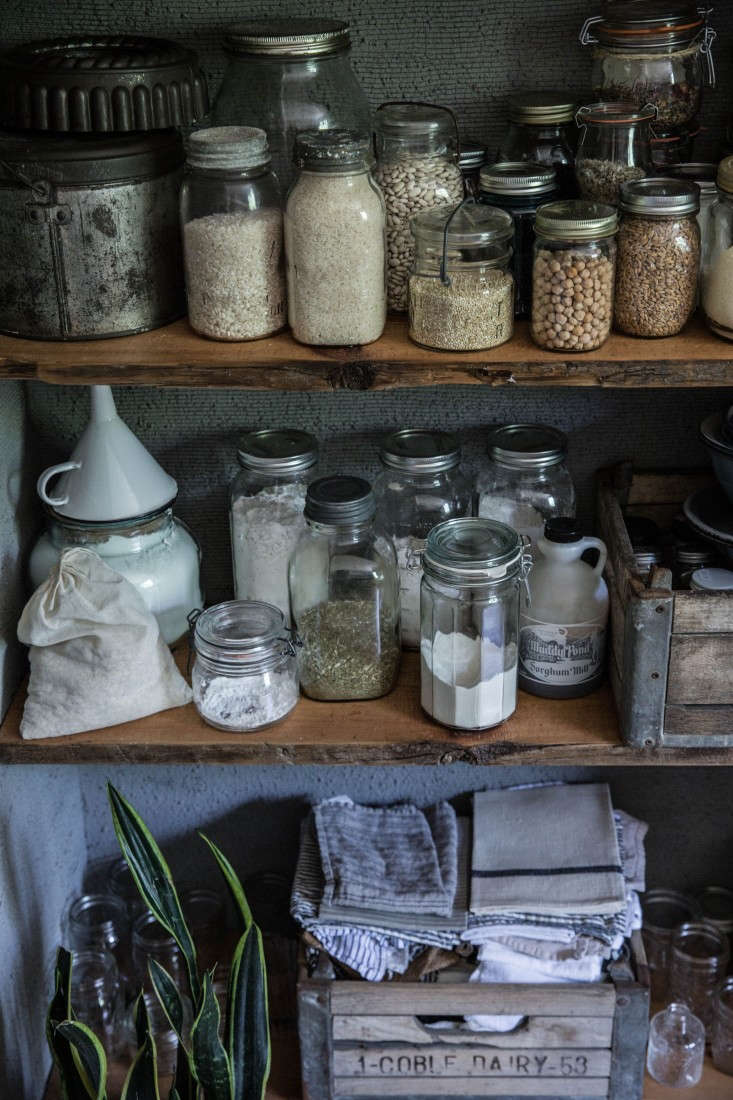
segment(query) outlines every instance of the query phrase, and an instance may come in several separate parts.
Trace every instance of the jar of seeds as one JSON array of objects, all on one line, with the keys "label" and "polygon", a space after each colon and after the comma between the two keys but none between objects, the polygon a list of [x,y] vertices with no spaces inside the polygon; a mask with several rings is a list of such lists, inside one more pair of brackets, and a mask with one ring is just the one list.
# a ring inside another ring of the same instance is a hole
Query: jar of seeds
[{"label": "jar of seeds", "polygon": [[350,130],[306,131],[298,136],[295,159],[301,171],[288,196],[285,217],[289,321],[295,338],[306,345],[356,345],[374,342],[382,333],[386,319],[385,252],[385,202],[370,173],[369,141]]},{"label": "jar of seeds", "polygon": [[375,178],[384,196],[387,214],[388,281],[388,306],[390,310],[405,312],[408,306],[408,283],[413,261],[413,243],[410,231],[410,218],[419,211],[445,205],[453,206],[463,198],[464,190],[462,173],[457,161],[457,131],[455,119],[450,111],[437,105],[403,102],[385,104],[377,110],[375,117],[375,144],[377,159]]},{"label": "jar of seeds", "polygon": [[656,108],[652,106],[640,107],[631,102],[601,102],[579,108],[575,120],[581,131],[576,158],[576,178],[581,198],[611,205],[617,205],[621,183],[641,178],[652,173],[651,138],[651,125],[656,116]]},{"label": "jar of seeds", "polygon": [[609,335],[613,311],[613,295],[616,253],[617,214],[611,206],[579,200],[550,203],[538,210],[535,227],[536,234],[531,325],[532,337],[539,346],[554,350],[587,351],[600,347]]},{"label": "jar of seeds", "polygon": [[699,210],[699,189],[695,183],[663,178],[649,178],[622,184],[620,192],[621,219],[617,241],[618,248],[614,316],[615,326],[631,336],[660,337],[676,335],[689,319],[696,305],[700,259],[700,231],[696,216]]},{"label": "jar of seeds", "polygon": [[305,506],[306,529],[302,534],[290,562],[289,577],[291,605],[294,623],[302,642],[299,665],[301,688],[310,698],[321,700],[347,700],[377,698],[389,692],[394,685],[400,661],[399,592],[395,551],[390,539],[375,529],[375,499],[368,482],[355,477],[334,476],[318,479],[308,487]]}]

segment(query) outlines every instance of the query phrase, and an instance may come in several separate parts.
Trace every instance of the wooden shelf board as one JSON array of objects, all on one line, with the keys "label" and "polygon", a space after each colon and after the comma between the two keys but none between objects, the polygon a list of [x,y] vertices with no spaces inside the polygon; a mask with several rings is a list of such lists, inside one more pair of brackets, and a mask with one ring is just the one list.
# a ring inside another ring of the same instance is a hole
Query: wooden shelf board
[{"label": "wooden shelf board", "polygon": [[733,345],[711,334],[698,317],[677,337],[648,340],[613,334],[600,350],[569,356],[540,349],[532,343],[527,322],[520,322],[511,341],[490,351],[456,353],[434,352],[417,346],[408,339],[406,321],[390,317],[384,335],[373,344],[358,347],[314,348],[298,344],[288,332],[260,341],[232,343],[207,340],[194,334],[186,319],[148,333],[114,339],[66,342],[24,340],[0,334],[0,378],[44,381],[59,384],[116,384],[187,387],[217,387],[300,391],[369,390],[439,385],[477,384],[488,385],[644,387],[733,386]]},{"label": "wooden shelf board", "polygon": [[[615,710],[609,686],[578,700],[544,700],[520,692],[517,710],[510,720],[496,729],[472,736],[456,735],[426,717],[419,704],[419,666],[416,654],[405,654],[397,687],[385,698],[364,702],[320,703],[303,698],[289,717],[274,727],[250,734],[221,732],[205,725],[192,705],[107,729],[58,738],[23,742],[18,732],[26,692],[19,691],[0,730],[0,763],[65,763],[162,764],[179,763],[432,765],[459,762],[477,764],[640,765],[733,763],[733,750],[670,749],[637,751],[620,744]],[[176,655],[183,668],[186,658],[185,648]]]},{"label": "wooden shelf board", "polygon": [[646,1075],[645,1081],[644,1100],[680,1100],[680,1096],[688,1096],[693,1100],[730,1100],[733,1096],[733,1077],[724,1074],[716,1070],[709,1059],[706,1059],[702,1080],[695,1088],[683,1090],[661,1085]]}]

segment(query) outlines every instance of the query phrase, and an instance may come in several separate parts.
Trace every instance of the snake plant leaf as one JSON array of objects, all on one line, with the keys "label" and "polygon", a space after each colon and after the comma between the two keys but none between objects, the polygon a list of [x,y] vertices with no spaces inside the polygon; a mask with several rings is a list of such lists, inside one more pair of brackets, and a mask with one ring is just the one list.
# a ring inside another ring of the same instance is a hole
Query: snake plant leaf
[{"label": "snake plant leaf", "polygon": [[144,900],[162,926],[173,936],[183,955],[186,965],[192,999],[195,1005],[200,1001],[201,989],[197,971],[195,945],[185,922],[169,868],[162,853],[144,822],[131,805],[112,785],[108,783],[108,793],[116,836],[139,891]]},{"label": "snake plant leaf", "polygon": [[213,990],[209,973],[205,972],[203,976],[203,986],[199,1012],[193,1025],[191,1035],[192,1053],[195,1075],[203,1090],[205,1100],[232,1100],[233,1086],[231,1070],[226,1051],[219,1036],[220,1014],[219,1004]]},{"label": "snake plant leaf", "polygon": [[228,888],[237,907],[243,918],[245,929],[249,928],[253,922],[253,917],[243,889],[236,873],[230,862],[217,846],[204,833],[198,833],[207,845],[214,856],[222,873]]},{"label": "snake plant leaf", "polygon": [[268,1013],[267,979],[262,936],[258,925],[252,924],[245,932],[238,944],[231,964],[228,998],[228,1052],[234,1080],[233,1100],[264,1100],[267,1082],[270,1074],[271,1054]]},{"label": "snake plant leaf", "polygon": [[175,983],[168,972],[155,960],[151,958],[148,963],[148,971],[158,1000],[168,1021],[178,1038],[177,1066],[172,1090],[176,1090],[178,1100],[195,1100],[196,1084],[192,1076],[188,1053],[185,1047],[183,1038],[184,1018],[183,1003]]},{"label": "snake plant leaf", "polygon": [[79,1021],[68,1020],[57,1025],[55,1033],[67,1042],[72,1053],[80,1077],[91,1100],[106,1100],[106,1088],[107,1066],[105,1051],[100,1041],[89,1027]]},{"label": "snake plant leaf", "polygon": [[157,1071],[157,1057],[155,1041],[154,1041],[142,992],[134,1004],[133,1015],[138,1041],[138,1050],[126,1078],[122,1091],[120,1100],[160,1100]]},{"label": "snake plant leaf", "polygon": [[74,1017],[71,1005],[71,981],[72,957],[68,951],[60,947],[57,953],[55,972],[55,991],[49,1007],[46,1023],[46,1037],[55,1064],[58,1070],[63,1100],[89,1100],[89,1093],[80,1074],[68,1040],[58,1033],[58,1026],[63,1023],[72,1021]]}]

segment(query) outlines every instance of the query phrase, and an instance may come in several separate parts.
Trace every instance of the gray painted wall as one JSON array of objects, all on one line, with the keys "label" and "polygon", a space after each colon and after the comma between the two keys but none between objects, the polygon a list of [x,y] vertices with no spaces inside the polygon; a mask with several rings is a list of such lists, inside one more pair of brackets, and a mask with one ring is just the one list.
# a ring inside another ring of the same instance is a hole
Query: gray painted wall
[{"label": "gray painted wall", "polygon": [[22,565],[33,523],[34,510],[31,504],[31,480],[32,464],[26,455],[27,440],[24,393],[20,383],[4,383],[0,392],[0,717],[4,714],[24,667],[24,657],[15,639],[15,627],[24,601],[25,591]]}]

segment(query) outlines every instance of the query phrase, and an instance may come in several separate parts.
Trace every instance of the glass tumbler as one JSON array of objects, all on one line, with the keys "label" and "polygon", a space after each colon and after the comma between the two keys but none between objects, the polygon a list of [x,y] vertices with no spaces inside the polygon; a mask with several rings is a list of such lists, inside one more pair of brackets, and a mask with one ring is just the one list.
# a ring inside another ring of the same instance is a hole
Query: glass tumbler
[{"label": "glass tumbler", "polygon": [[702,1022],[706,1029],[711,1027],[716,989],[727,970],[729,955],[727,938],[713,925],[701,921],[684,924],[676,931],[672,940],[672,947],[668,995],[672,1001],[686,1004]]},{"label": "glass tumbler", "polygon": [[101,1042],[108,1056],[113,1057],[119,1052],[122,1044],[122,986],[115,957],[108,951],[81,950],[72,953],[71,1003],[78,1020],[90,1027]]},{"label": "glass tumbler", "polygon": [[681,1088],[692,1087],[698,1084],[702,1075],[705,1047],[705,1029],[700,1020],[683,1004],[672,1003],[663,1011],[655,1015],[651,1020],[647,1056],[647,1070],[654,1079],[664,1085]]},{"label": "glass tumbler", "polygon": [[696,900],[676,891],[664,889],[655,889],[647,892],[642,901],[643,920],[642,935],[650,973],[651,991],[651,1000],[661,1002],[666,1001],[671,955],[671,943],[675,930],[684,923],[701,918],[702,913]]}]

